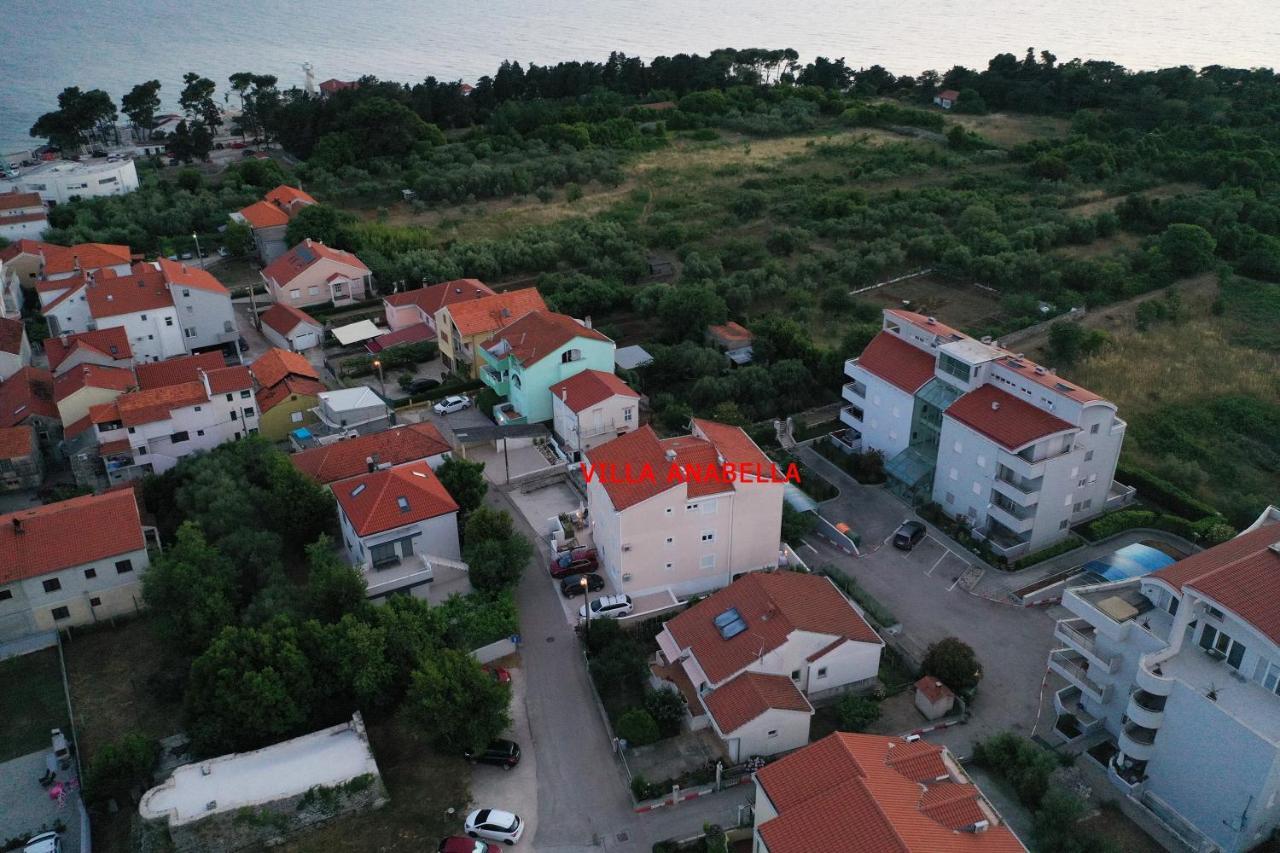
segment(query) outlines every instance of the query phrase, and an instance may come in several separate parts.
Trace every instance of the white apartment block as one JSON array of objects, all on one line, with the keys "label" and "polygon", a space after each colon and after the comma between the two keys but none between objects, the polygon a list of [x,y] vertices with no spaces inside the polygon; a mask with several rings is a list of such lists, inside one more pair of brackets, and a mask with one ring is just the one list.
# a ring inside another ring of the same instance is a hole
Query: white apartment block
[{"label": "white apartment block", "polygon": [[903,310],[885,310],[882,330],[858,358],[847,361],[841,420],[849,429],[841,440],[848,450],[882,451],[890,490],[916,504],[932,501],[953,517],[962,519],[1000,555],[1011,560],[1059,542],[1073,525],[1130,501],[1134,490],[1113,481],[1126,426],[1111,402],[996,344],[975,340],[931,318]]},{"label": "white apartment block", "polygon": [[1280,510],[1270,506],[1254,525],[1234,539],[1145,576],[1067,590],[1061,603],[1073,616],[1058,622],[1048,667],[1068,682],[1053,698],[1059,718],[1053,731],[1060,739],[1083,747],[1103,739],[1115,749],[1107,767],[1112,784],[1148,809],[1188,843],[1190,849],[1240,851],[1253,848],[1280,826]]},{"label": "white apartment block", "polygon": [[[689,466],[698,471],[721,470],[726,461],[736,466],[758,464],[768,470],[770,461],[741,429],[694,418],[692,435],[660,440],[648,425],[587,451],[585,464],[594,471],[587,484],[591,532],[602,568],[625,593],[638,594],[668,590],[675,596],[685,596],[721,588],[744,573],[778,566],[784,484],[777,482],[687,481],[669,478],[670,465]],[[645,464],[655,472],[652,483],[642,476]]]},{"label": "white apartment block", "polygon": [[225,442],[240,439],[258,432],[259,417],[252,376],[247,367],[237,366],[198,372],[198,380],[150,388],[123,394],[110,403],[93,406],[89,415],[95,427],[99,453],[104,462],[108,481],[113,484],[167,471],[188,455],[209,450]]},{"label": "white apartment block", "polygon": [[139,188],[139,180],[133,160],[116,157],[106,157],[79,161],[61,160],[49,161],[30,168],[23,168],[18,177],[10,179],[0,178],[0,193],[7,192],[36,193],[46,202],[61,204],[77,199],[126,194]]}]

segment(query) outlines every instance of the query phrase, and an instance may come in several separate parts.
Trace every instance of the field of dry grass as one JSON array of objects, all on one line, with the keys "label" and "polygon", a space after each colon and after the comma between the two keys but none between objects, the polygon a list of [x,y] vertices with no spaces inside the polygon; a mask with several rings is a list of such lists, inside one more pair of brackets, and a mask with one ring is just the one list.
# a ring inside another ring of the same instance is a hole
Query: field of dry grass
[{"label": "field of dry grass", "polygon": [[947,116],[948,120],[979,134],[1001,147],[1008,147],[1039,138],[1065,136],[1070,126],[1070,120],[1045,116],[996,113],[979,116],[952,113]]}]

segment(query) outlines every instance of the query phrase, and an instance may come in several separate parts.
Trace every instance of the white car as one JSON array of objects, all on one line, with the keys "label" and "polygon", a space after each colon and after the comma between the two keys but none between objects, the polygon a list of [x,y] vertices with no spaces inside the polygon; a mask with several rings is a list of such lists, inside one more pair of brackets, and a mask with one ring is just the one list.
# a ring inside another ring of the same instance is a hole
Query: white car
[{"label": "white car", "polygon": [[590,610],[590,617],[588,617],[588,606],[584,605],[579,610],[579,616],[581,620],[604,618],[621,618],[630,614],[634,608],[632,601],[628,595],[619,594],[600,597],[591,601],[589,606]]},{"label": "white car", "polygon": [[47,832],[31,837],[22,849],[22,853],[61,853],[62,849],[58,832]]},{"label": "white car", "polygon": [[518,816],[510,812],[496,809],[478,809],[469,815],[465,824],[465,830],[468,836],[496,841],[509,845],[515,844],[522,836],[524,823]]},{"label": "white car", "polygon": [[454,395],[443,398],[433,406],[433,411],[439,415],[445,415],[460,411],[469,408],[472,404],[471,400],[467,397],[459,395]]}]

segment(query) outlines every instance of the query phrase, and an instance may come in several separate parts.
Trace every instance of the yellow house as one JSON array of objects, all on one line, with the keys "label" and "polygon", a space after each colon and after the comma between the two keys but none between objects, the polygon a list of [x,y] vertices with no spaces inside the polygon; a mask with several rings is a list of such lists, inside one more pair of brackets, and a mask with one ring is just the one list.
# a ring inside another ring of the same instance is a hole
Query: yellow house
[{"label": "yellow house", "polygon": [[477,348],[494,334],[534,310],[548,310],[537,288],[528,288],[445,305],[436,312],[436,329],[440,355],[446,368],[471,379],[479,378],[480,363],[484,360],[476,355]]},{"label": "yellow house", "polygon": [[139,385],[132,369],[85,363],[72,367],[54,379],[54,400],[64,427],[69,427],[87,417],[92,406],[112,402],[123,393],[136,389]]},{"label": "yellow house", "polygon": [[260,386],[256,396],[259,404],[259,434],[272,441],[286,440],[292,430],[316,422],[317,418],[311,410],[319,405],[319,394],[327,389],[319,380],[318,372],[302,355],[277,348],[269,351],[252,363],[250,369]]}]

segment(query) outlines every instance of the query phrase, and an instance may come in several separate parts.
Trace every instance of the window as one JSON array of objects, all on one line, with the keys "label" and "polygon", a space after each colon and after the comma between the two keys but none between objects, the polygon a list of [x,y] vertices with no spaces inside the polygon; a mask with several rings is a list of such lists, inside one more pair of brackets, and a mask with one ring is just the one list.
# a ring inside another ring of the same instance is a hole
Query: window
[{"label": "window", "polygon": [[144,313],[145,314],[141,314],[141,320],[145,320],[147,319],[147,315]]},{"label": "window", "polygon": [[1214,642],[1218,632],[1213,626],[1205,625],[1200,636],[1199,645],[1203,648],[1208,650],[1213,648]]},{"label": "window", "polygon": [[793,670],[790,677],[794,681],[799,681],[801,677],[801,670]]},{"label": "window", "polygon": [[237,421],[239,416],[237,412],[233,410],[230,413],[230,421]]},{"label": "window", "polygon": [[770,730],[766,733],[768,738],[775,738],[778,734],[778,730]]},{"label": "window", "polygon": [[633,419],[633,409],[630,407],[628,407],[623,410],[624,422],[631,422]]},{"label": "window", "polygon": [[1171,597],[1167,609],[1170,615],[1176,615],[1178,611],[1180,600],[1176,597]]},{"label": "window", "polygon": [[665,513],[670,516],[673,512],[673,508],[669,507],[665,508]]},{"label": "window", "polygon": [[1059,527],[1060,530],[1064,530],[1068,528],[1069,522],[1066,518],[1060,522]]},{"label": "window", "polygon": [[710,542],[714,541],[715,537],[714,531],[703,531],[701,535],[701,542]]},{"label": "window", "polygon": [[43,589],[45,593],[51,593],[60,590],[61,588],[60,580],[56,578],[43,581]]},{"label": "window", "polygon": [[673,563],[671,562],[666,562],[665,565],[665,570],[669,572],[673,570]]},{"label": "window", "polygon": [[165,317],[165,325],[168,327],[172,327],[174,324],[173,317]]},{"label": "window", "polygon": [[1093,424],[1090,428],[1090,434],[1097,434],[1099,431],[1100,424]]},{"label": "window", "polygon": [[197,432],[197,436],[203,436],[205,435],[205,431],[203,430],[198,430]]},{"label": "window", "polygon": [[1224,613],[1216,608],[1209,606],[1207,609],[1207,615],[1216,619],[1221,620],[1224,618]]},{"label": "window", "polygon": [[308,286],[308,296],[314,296],[318,295],[319,291],[318,286]]},{"label": "window", "polygon": [[946,353],[941,353],[938,360],[938,368],[943,372],[966,383],[969,381],[971,369],[970,366]]},{"label": "window", "polygon": [[84,575],[85,579],[92,579],[96,578],[97,573],[95,568],[89,568],[84,571]]},{"label": "window", "polygon": [[816,677],[819,679],[822,679],[826,677],[828,672],[827,667],[820,667],[817,671]]},{"label": "window", "polygon": [[184,328],[184,333],[186,337],[191,338],[196,336],[196,328]]},{"label": "window", "polygon": [[1240,670],[1241,665],[1244,655],[1247,650],[1246,646],[1238,641],[1233,641],[1227,655],[1226,663],[1234,669]]},{"label": "window", "polygon": [[674,543],[674,538],[672,537],[666,537],[665,544],[669,546],[673,545]]},{"label": "window", "polygon": [[198,412],[202,411],[202,407],[200,406],[194,406],[194,411]]},{"label": "window", "polygon": [[290,291],[290,299],[293,301],[297,301],[300,297],[300,291],[295,289]]},{"label": "window", "polygon": [[189,440],[189,435],[188,431],[179,431],[172,434],[170,438],[171,442],[176,444]]},{"label": "window", "polygon": [[572,348],[562,353],[561,358],[562,363],[569,363],[582,360],[582,353],[580,349]]},{"label": "window", "polygon": [[233,394],[228,393],[227,395],[226,393],[226,400],[230,402],[231,400],[232,402],[234,398]]},{"label": "window", "polygon": [[145,455],[148,453],[148,449],[145,445],[140,447],[136,448],[138,455]]},{"label": "window", "polygon": [[1080,502],[1076,502],[1073,506],[1073,513],[1077,513],[1081,511],[1082,504]]},{"label": "window", "polygon": [[958,468],[952,467],[949,471],[949,478],[954,481],[958,479]]},{"label": "window", "polygon": [[240,392],[240,397],[243,399],[248,399],[251,395],[251,391],[247,389]]},{"label": "window", "polygon": [[709,554],[703,556],[700,561],[700,567],[704,570],[713,570],[716,566],[716,554]]},{"label": "window", "polygon": [[1084,462],[1088,462],[1092,460],[1094,456],[1094,451],[1090,450],[1086,452],[1084,458]]},{"label": "window", "polygon": [[249,407],[244,410],[244,418],[251,418],[255,416],[255,411],[253,407]]},{"label": "window", "polygon": [[90,603],[91,607],[97,607],[101,605],[101,599],[98,597],[90,597]]},{"label": "window", "polygon": [[0,601],[4,601],[9,600],[13,598],[13,592],[9,589],[0,589]]},{"label": "window", "polygon": [[982,491],[981,485],[978,481],[974,481],[972,485],[972,493],[975,495],[980,495]]},{"label": "window", "polygon": [[686,506],[686,509],[691,511],[699,508],[699,504],[695,503],[691,503]]},{"label": "window", "polygon": [[952,505],[955,501],[955,497],[953,493],[947,491],[945,499],[947,504]]},{"label": "window", "polygon": [[118,574],[125,574],[133,571],[131,560],[127,559],[115,562],[115,568]]},{"label": "window", "polygon": [[1259,659],[1257,667],[1257,673],[1256,678],[1264,688],[1280,696],[1280,665],[1268,662],[1264,659]]},{"label": "window", "polygon": [[65,606],[59,606],[61,607],[56,607],[51,610],[51,615],[54,620],[59,621],[69,618],[69,609]]},{"label": "window", "polygon": [[953,444],[953,451],[958,454],[962,452],[962,443],[956,440]]},{"label": "window", "polygon": [[986,463],[986,459],[984,455],[979,454],[976,459],[977,466],[981,468],[985,468]]},{"label": "window", "polygon": [[399,560],[396,551],[394,542],[371,546],[370,552],[372,561],[375,568],[395,562]]}]

